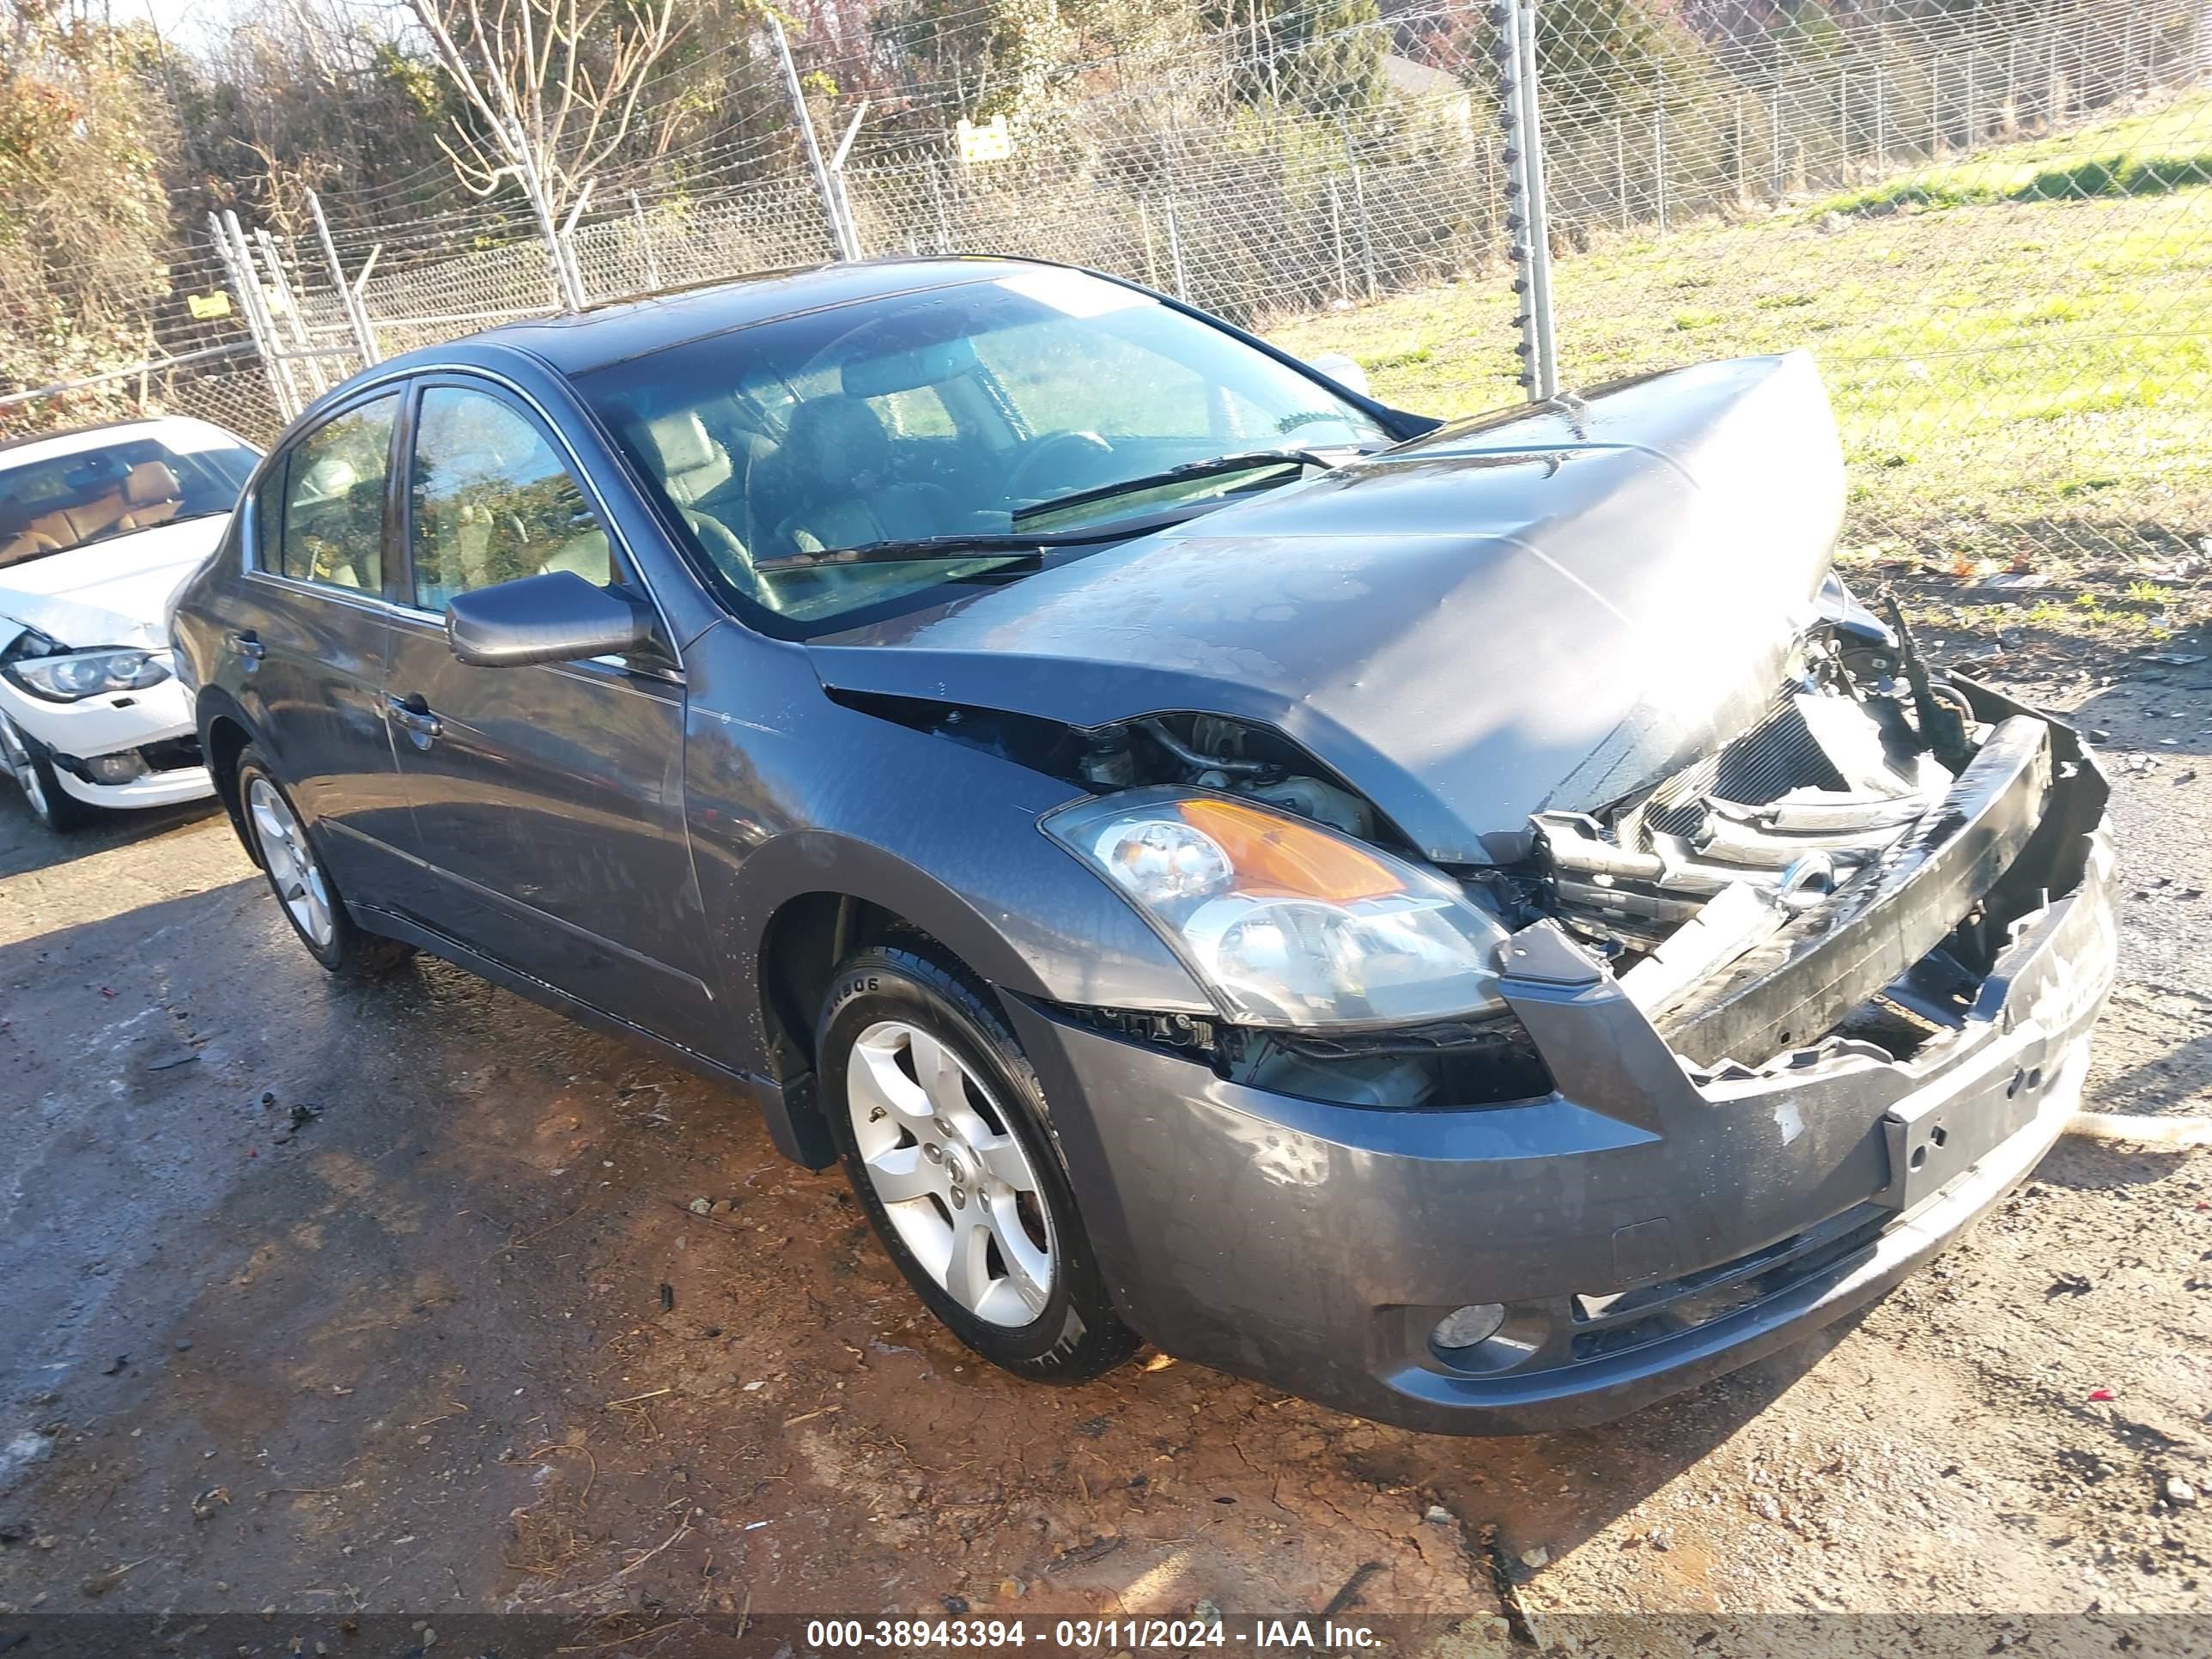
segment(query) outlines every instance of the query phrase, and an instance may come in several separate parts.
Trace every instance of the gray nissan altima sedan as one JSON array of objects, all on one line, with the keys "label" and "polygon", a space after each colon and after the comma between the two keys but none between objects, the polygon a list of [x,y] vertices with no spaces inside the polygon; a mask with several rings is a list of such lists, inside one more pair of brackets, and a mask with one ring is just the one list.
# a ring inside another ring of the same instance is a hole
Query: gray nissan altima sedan
[{"label": "gray nissan altima sedan", "polygon": [[511,326],[380,364],[320,399],[257,469],[222,547],[179,597],[173,643],[221,798],[303,943],[333,973],[368,975],[425,950],[729,1083],[805,1166],[838,1161],[915,1294],[976,1352],[1036,1380],[1090,1378],[1146,1342],[1355,1413],[1429,1431],[1510,1433],[1602,1420],[1742,1364],[1876,1297],[2021,1182],[2074,1110],[2116,945],[2104,779],[2070,729],[1917,657],[1901,617],[1864,609],[1829,569],[1844,495],[1838,434],[1805,356],[1715,362],[1452,423],[1396,410],[1193,308],[1111,278],[1024,261],[933,258],[800,270]]}]

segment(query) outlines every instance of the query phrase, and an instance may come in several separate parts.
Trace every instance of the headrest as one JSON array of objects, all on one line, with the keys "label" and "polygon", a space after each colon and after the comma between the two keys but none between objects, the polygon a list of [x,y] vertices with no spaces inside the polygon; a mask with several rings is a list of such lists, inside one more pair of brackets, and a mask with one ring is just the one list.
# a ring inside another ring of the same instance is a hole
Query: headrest
[{"label": "headrest", "polygon": [[799,404],[792,415],[782,453],[795,456],[814,477],[838,483],[854,475],[882,470],[889,460],[889,438],[878,417],[866,404],[851,398],[830,396],[813,398]]},{"label": "headrest", "polygon": [[125,504],[135,507],[168,502],[182,498],[181,484],[173,470],[164,462],[149,460],[131,466],[122,488]]},{"label": "headrest", "polygon": [[644,436],[659,459],[665,486],[680,504],[689,505],[726,483],[733,473],[728,453],[711,437],[696,412],[685,411],[652,418],[644,423]]},{"label": "headrest", "polygon": [[301,477],[293,505],[307,506],[327,502],[345,495],[356,483],[359,476],[352,465],[339,455],[328,455],[311,465]]}]

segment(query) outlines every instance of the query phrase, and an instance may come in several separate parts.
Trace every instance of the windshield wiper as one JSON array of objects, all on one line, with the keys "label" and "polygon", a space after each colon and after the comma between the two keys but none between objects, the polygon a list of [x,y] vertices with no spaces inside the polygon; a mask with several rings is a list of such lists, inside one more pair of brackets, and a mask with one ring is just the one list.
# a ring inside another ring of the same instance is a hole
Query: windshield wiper
[{"label": "windshield wiper", "polygon": [[1046,550],[1060,546],[1085,544],[1109,538],[1097,533],[1011,535],[999,532],[982,532],[871,542],[849,547],[823,549],[754,560],[753,570],[765,574],[835,566],[933,561],[954,561],[981,557],[1040,559]]},{"label": "windshield wiper", "polygon": [[1312,450],[1299,448],[1272,448],[1219,456],[1187,463],[1155,473],[1091,488],[1019,508],[1012,514],[1015,521],[1189,480],[1249,471],[1293,466],[1329,469],[1337,464]]}]

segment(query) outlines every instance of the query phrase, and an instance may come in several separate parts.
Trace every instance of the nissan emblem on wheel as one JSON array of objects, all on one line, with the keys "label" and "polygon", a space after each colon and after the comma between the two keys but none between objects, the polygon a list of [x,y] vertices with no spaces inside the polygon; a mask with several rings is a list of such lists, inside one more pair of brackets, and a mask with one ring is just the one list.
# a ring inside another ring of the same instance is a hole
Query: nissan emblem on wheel
[{"label": "nissan emblem on wheel", "polygon": [[[1316,368],[1223,320],[1124,281],[1033,260],[912,257],[782,273],[511,325],[376,364],[318,398],[263,458],[149,432],[26,455],[68,494],[0,573],[0,753],[34,801],[126,804],[182,740],[295,934],[331,973],[368,978],[425,951],[703,1074],[750,1100],[784,1158],[844,1171],[860,1212],[923,1307],[972,1352],[1024,1379],[1078,1384],[1152,1347],[1382,1422],[1439,1434],[1518,1433],[1603,1422],[1735,1369],[1863,1308],[2013,1193],[2074,1115],[2117,947],[2106,781],[2073,729],[1925,656],[1897,607],[1862,601],[1832,568],[1846,492],[1838,431],[1813,361],[1799,352],[1704,363],[1449,422],[1378,402],[1352,364]],[[203,472],[244,495],[177,594],[167,639],[100,597],[194,513]],[[45,549],[59,513],[82,550]]]}]

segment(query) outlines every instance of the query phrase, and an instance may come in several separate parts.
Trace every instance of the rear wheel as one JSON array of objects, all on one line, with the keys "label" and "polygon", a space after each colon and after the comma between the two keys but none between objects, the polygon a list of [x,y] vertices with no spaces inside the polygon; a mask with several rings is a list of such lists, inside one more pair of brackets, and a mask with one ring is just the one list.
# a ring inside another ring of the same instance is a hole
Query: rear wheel
[{"label": "rear wheel", "polygon": [[382,975],[413,953],[410,945],[367,933],[354,923],[292,804],[256,746],[247,746],[238,761],[237,782],[245,823],[264,873],[295,933],[323,967],[342,978],[368,979]]},{"label": "rear wheel", "polygon": [[1115,1315],[1082,1225],[1034,1073],[996,1009],[958,970],[911,951],[871,948],[841,967],[817,1029],[821,1097],[853,1187],[889,1253],[926,1304],[964,1344],[991,1362],[1031,1380],[1079,1382],[1127,1359],[1139,1342]]},{"label": "rear wheel", "polygon": [[29,741],[3,717],[0,717],[0,762],[21,789],[33,816],[48,830],[61,834],[89,823],[97,815],[98,810],[69,794],[59,782],[50,759],[33,750]]}]

